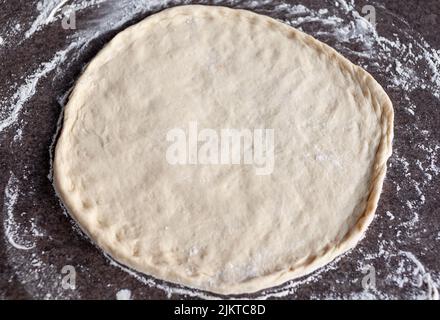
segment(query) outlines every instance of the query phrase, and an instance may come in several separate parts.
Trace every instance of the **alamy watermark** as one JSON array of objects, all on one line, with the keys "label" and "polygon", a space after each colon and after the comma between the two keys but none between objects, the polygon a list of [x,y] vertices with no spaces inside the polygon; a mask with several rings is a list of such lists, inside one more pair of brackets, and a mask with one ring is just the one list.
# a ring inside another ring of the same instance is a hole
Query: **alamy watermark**
[{"label": "alamy watermark", "polygon": [[218,130],[207,128],[199,129],[197,122],[189,122],[187,130],[180,128],[174,128],[168,131],[166,135],[166,141],[171,142],[166,151],[166,159],[169,164],[174,165],[249,165],[255,168],[256,175],[269,175],[273,172],[274,166],[274,148],[275,142],[274,129],[222,129]]},{"label": "alamy watermark", "polygon": [[375,26],[376,24],[376,10],[374,6],[370,5],[364,5],[361,10],[361,11],[364,16],[362,17],[369,22],[372,26]]},{"label": "alamy watermark", "polygon": [[61,273],[64,275],[62,279],[61,285],[63,289],[68,290],[75,290],[76,288],[76,272],[75,268],[71,265],[66,265],[61,269]]},{"label": "alamy watermark", "polygon": [[76,14],[73,6],[66,6],[61,9],[63,17],[61,21],[62,28],[67,30],[70,29],[76,29]]},{"label": "alamy watermark", "polygon": [[372,291],[376,290],[376,271],[374,267],[372,266],[366,266],[368,267],[362,269],[362,273],[365,275],[362,279],[362,283],[361,281],[362,287],[363,289],[369,291],[367,290],[372,290]]}]

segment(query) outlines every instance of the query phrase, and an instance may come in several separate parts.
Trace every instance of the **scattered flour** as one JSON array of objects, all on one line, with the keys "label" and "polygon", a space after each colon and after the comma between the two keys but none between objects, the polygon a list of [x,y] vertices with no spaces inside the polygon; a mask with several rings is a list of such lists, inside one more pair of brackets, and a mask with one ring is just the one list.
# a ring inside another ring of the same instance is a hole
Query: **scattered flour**
[{"label": "scattered flour", "polygon": [[20,230],[20,225],[15,222],[14,215],[14,208],[18,198],[19,194],[18,181],[14,174],[10,171],[10,177],[8,183],[4,192],[4,209],[5,213],[4,229],[5,235],[9,243],[15,248],[21,250],[29,250],[34,248],[35,244],[25,242],[21,240],[22,235],[25,230]]},{"label": "scattered flour", "polygon": [[54,21],[55,16],[61,8],[68,0],[44,0],[37,3],[37,9],[40,13],[33,22],[29,29],[25,32],[24,39],[28,39],[30,37],[44,26]]},{"label": "scattered flour", "polygon": [[25,78],[24,82],[9,100],[0,102],[1,111],[0,112],[0,133],[10,126],[19,122],[19,115],[24,105],[36,92],[36,88],[39,81],[51,72],[66,58],[66,54],[71,50],[76,47],[76,43],[74,42],[63,50],[57,52],[50,61],[41,64],[41,66],[30,75]]},{"label": "scattered flour", "polygon": [[[354,1],[326,1],[322,9],[313,9],[301,4],[294,5],[282,4],[273,5],[271,1],[214,1],[218,4],[232,5],[282,16],[282,21],[311,34],[323,41],[329,43],[346,56],[355,60],[368,70],[383,74],[382,83],[387,91],[398,91],[402,101],[395,105],[397,113],[405,113],[414,120],[404,124],[396,123],[397,140],[389,166],[391,172],[400,172],[406,178],[399,180],[387,178],[394,194],[393,202],[401,206],[386,209],[385,214],[377,217],[379,225],[392,231],[392,239],[379,234],[376,246],[368,249],[361,245],[323,268],[302,279],[290,282],[280,287],[263,291],[257,298],[266,299],[295,296],[302,288],[321,283],[331,270],[337,270],[339,263],[344,256],[357,254],[359,263],[346,283],[331,283],[332,293],[311,295],[317,299],[394,299],[398,298],[423,299],[439,299],[440,270],[429,270],[423,263],[428,249],[416,253],[406,250],[408,241],[417,242],[426,230],[426,218],[422,214],[424,206],[431,200],[428,194],[440,177],[439,141],[435,139],[433,129],[425,128],[419,114],[421,108],[413,99],[413,93],[418,90],[430,91],[436,103],[440,103],[440,54],[401,19],[393,15],[395,31],[383,36],[356,10]],[[147,12],[156,11],[171,4],[186,3],[181,1],[105,0],[75,1],[57,0],[44,0],[39,2],[35,9],[36,16],[27,24],[12,23],[10,31],[1,28],[0,46],[11,46],[33,40],[47,26],[59,23],[63,17],[62,10],[68,4],[79,17],[83,12],[96,11],[96,18],[78,24],[78,29],[68,36],[68,44],[54,53],[50,60],[42,63],[16,84],[11,84],[12,94],[0,100],[0,142],[4,131],[14,130],[14,148],[19,148],[26,133],[21,117],[22,112],[31,108],[29,101],[37,93],[37,84],[50,76],[55,78],[66,64],[78,60],[89,43],[100,36],[141,18]],[[7,254],[11,265],[22,265],[21,269],[15,269],[17,277],[32,295],[49,299],[64,297],[81,297],[75,292],[66,293],[57,284],[60,280],[60,272],[44,259],[46,252],[37,250],[36,244],[39,237],[45,236],[34,219],[30,218],[26,226],[21,225],[16,218],[23,213],[15,209],[19,196],[31,199],[32,195],[20,193],[20,185],[26,175],[26,171],[19,178],[11,171],[4,193],[4,219],[3,224],[8,250],[15,250],[13,254]],[[166,285],[149,277],[141,275],[120,265],[107,256],[111,264],[124,270],[144,284],[163,291],[170,297],[174,295],[210,299],[214,299],[218,296],[171,284]],[[376,270],[377,288],[363,289],[361,284],[365,269],[378,263],[390,267],[386,270]],[[417,155],[411,154],[398,142],[408,136],[417,136]],[[131,290],[121,289],[116,294],[117,299],[132,299]],[[391,15],[383,5],[372,1],[378,15]],[[349,293],[335,293],[347,285],[360,289]],[[401,289],[400,294],[389,293],[390,286]],[[317,160],[328,160],[328,155],[316,154]],[[440,242],[440,232],[436,232],[434,240]]]}]

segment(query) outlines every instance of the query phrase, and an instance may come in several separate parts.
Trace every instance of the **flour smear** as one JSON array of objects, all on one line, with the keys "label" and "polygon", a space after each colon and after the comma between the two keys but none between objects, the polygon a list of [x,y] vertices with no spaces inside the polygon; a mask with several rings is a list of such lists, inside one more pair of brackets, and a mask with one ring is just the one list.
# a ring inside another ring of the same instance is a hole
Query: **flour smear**
[{"label": "flour smear", "polygon": [[[411,29],[405,21],[391,14],[382,4],[373,2],[377,17],[392,17],[391,33],[382,34],[366,19],[354,1],[323,1],[320,9],[313,9],[304,4],[274,4],[270,1],[231,1],[216,1],[220,5],[236,6],[279,17],[283,22],[306,32],[331,45],[344,55],[370,71],[383,75],[380,80],[386,91],[399,93],[399,101],[395,104],[396,112],[412,119],[395,127],[396,138],[404,139],[408,136],[416,136],[415,153],[410,153],[396,141],[388,172],[400,172],[405,179],[394,180],[392,175],[387,177],[393,196],[393,202],[400,205],[388,208],[377,217],[378,223],[388,236],[378,233],[376,245],[365,248],[361,243],[358,247],[307,277],[262,292],[255,298],[264,299],[294,297],[305,287],[321,283],[329,272],[337,271],[339,262],[354,254],[357,258],[357,265],[346,281],[331,283],[329,293],[312,293],[307,297],[317,299],[439,299],[438,288],[440,284],[440,270],[427,268],[421,261],[430,254],[429,249],[423,249],[413,252],[407,250],[407,241],[415,242],[429,236],[426,224],[430,219],[420,214],[440,176],[440,145],[432,130],[424,127],[421,115],[423,107],[414,100],[414,92],[421,90],[429,91],[435,104],[440,108],[440,53],[429,45],[420,34]],[[10,146],[16,154],[25,151],[23,142],[27,134],[25,127],[28,123],[22,117],[24,112],[33,112],[29,100],[42,93],[37,90],[41,82],[55,80],[63,73],[63,68],[79,60],[92,41],[146,15],[172,5],[187,3],[182,1],[98,0],[83,1],[53,0],[42,0],[35,4],[34,13],[27,23],[20,24],[12,20],[0,27],[0,50],[31,43],[47,28],[60,25],[68,12],[75,12],[77,27],[67,37],[66,46],[55,51],[49,59],[32,68],[23,77],[11,84],[8,92],[0,100],[0,139],[3,143],[5,133],[13,134],[13,141]],[[33,297],[50,299],[63,298],[82,298],[75,290],[67,292],[59,286],[62,276],[46,258],[47,253],[38,248],[38,241],[50,238],[50,233],[37,223],[30,212],[21,212],[15,207],[18,201],[33,201],[35,194],[22,192],[23,186],[36,183],[27,177],[27,167],[21,172],[9,172],[3,200],[3,227],[7,258],[23,288]],[[168,297],[180,296],[214,299],[219,297],[195,290],[157,281],[121,266],[108,256],[109,263],[126,271],[145,285],[165,292]],[[365,288],[361,285],[367,271],[376,265],[390,266],[387,270],[376,270],[376,286]],[[115,299],[130,299],[136,296],[130,289],[116,288],[114,294]],[[438,230],[433,240],[434,246],[439,247],[440,233]],[[342,289],[346,286],[357,289],[349,293]],[[86,14],[93,19],[80,19]]]}]

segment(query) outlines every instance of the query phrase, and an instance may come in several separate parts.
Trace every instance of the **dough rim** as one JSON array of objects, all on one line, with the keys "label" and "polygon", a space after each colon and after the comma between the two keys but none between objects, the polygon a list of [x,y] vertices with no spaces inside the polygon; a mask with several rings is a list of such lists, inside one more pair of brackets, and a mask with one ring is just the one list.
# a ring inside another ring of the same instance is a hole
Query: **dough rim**
[{"label": "dough rim", "polygon": [[[53,183],[55,191],[69,214],[77,223],[81,229],[99,249],[119,263],[147,275],[169,282],[180,284],[197,289],[224,295],[253,293],[265,289],[278,286],[288,281],[307,275],[329,263],[338,256],[355,247],[357,243],[361,240],[372,221],[377,207],[387,169],[387,159],[391,156],[392,148],[394,113],[392,103],[382,87],[367,71],[355,65],[331,47],[296,29],[270,17],[247,10],[217,6],[195,5],[183,5],[165,9],[148,17],[118,33],[114,38],[105,45],[84,69],[69,97],[69,100],[79,94],[77,89],[84,78],[86,71],[94,67],[93,62],[99,59],[105,51],[112,50],[111,46],[120,43],[126,33],[133,32],[133,28],[140,28],[143,24],[157,22],[177,16],[211,14],[227,16],[231,18],[244,17],[257,23],[266,23],[268,27],[283,33],[286,37],[286,41],[300,41],[322,54],[326,55],[329,60],[338,64],[340,69],[350,74],[362,89],[367,91],[372,98],[374,111],[378,118],[381,130],[380,141],[378,145],[374,162],[370,188],[364,212],[339,243],[330,243],[318,254],[305,257],[292,266],[284,268],[269,274],[252,278],[242,282],[212,287],[194,287],[190,277],[184,277],[170,271],[165,272],[154,265],[147,266],[138,264],[127,256],[120,255],[117,251],[105,244],[100,237],[99,229],[92,232],[87,231],[84,227],[90,227],[81,217],[81,209],[77,207],[69,196],[68,186],[64,183],[63,164],[56,160],[59,152],[60,141],[66,131],[63,124],[54,152],[53,171]],[[63,111],[60,117],[65,120]]]}]

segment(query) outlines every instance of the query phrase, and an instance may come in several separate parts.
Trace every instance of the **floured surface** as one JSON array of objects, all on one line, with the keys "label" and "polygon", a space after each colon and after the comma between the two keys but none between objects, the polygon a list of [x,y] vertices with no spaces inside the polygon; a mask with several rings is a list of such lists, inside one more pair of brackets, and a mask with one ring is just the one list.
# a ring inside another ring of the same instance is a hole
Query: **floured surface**
[{"label": "floured surface", "polygon": [[[54,166],[55,186],[67,208],[96,243],[122,263],[156,277],[219,293],[233,294],[258,291],[308,273],[355,245],[374,215],[391,149],[393,114],[391,103],[382,88],[364,71],[337,54],[330,48],[308,36],[262,15],[221,7],[183,6],[161,12],[117,35],[89,65],[75,86],[64,112],[63,128],[56,147]],[[167,161],[167,133],[174,128],[185,129],[194,120],[201,129],[271,129],[274,134],[270,149],[265,149],[266,163],[250,166],[245,164],[197,165],[188,164],[174,166]],[[267,173],[257,174],[264,167]]]},{"label": "floured surface", "polygon": [[[381,202],[369,235],[361,242],[360,246],[332,264],[310,276],[263,293],[258,297],[313,298],[435,298],[435,288],[439,282],[437,259],[440,238],[438,224],[439,141],[438,96],[438,51],[411,27],[412,21],[405,22],[380,5],[373,3],[378,15],[377,28],[373,27],[360,18],[362,5],[342,2],[307,1],[298,6],[273,4],[244,1],[240,6],[277,18],[303,30],[329,44],[373,74],[391,95],[396,109],[396,139]],[[3,98],[1,104],[2,134],[2,159],[8,166],[1,179],[2,189],[10,190],[4,197],[4,231],[8,225],[14,243],[35,248],[22,250],[13,246],[5,234],[2,251],[5,267],[1,280],[16,290],[6,290],[7,296],[60,297],[98,297],[115,298],[120,289],[131,289],[131,298],[166,297],[208,297],[195,290],[187,290],[152,279],[121,271],[110,264],[70,225],[68,218],[63,215],[46,177],[49,171],[47,149],[52,139],[59,113],[57,102],[49,97],[61,97],[72,85],[66,78],[74,79],[82,67],[107,40],[126,23],[139,21],[149,12],[165,7],[165,3],[136,1],[84,1],[74,3],[77,8],[77,30],[60,32],[61,14],[56,14],[52,22],[41,26],[27,38],[23,35],[44,11],[37,11],[36,5],[29,2],[27,18],[12,19],[0,27],[1,44],[0,53],[19,57],[20,65],[2,64],[2,70],[17,75],[4,82],[0,89]],[[75,265],[78,274],[76,290],[66,290],[61,287],[61,268],[67,264]],[[376,272],[376,288],[366,290],[361,284],[366,270],[373,266]],[[45,48],[33,44],[43,39],[52,39],[52,34],[64,37]]]}]

